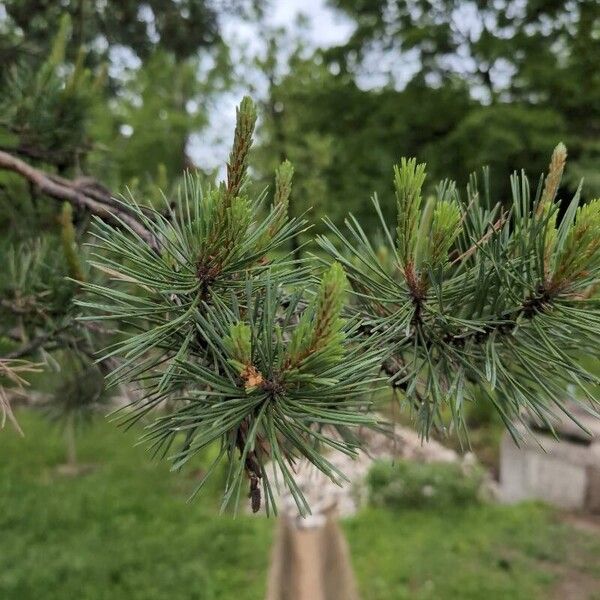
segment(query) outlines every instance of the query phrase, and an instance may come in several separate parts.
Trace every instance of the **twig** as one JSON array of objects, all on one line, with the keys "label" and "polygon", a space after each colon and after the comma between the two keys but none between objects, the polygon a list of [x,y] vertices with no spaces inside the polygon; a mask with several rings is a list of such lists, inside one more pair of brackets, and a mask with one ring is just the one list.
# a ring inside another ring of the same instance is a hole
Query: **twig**
[{"label": "twig", "polygon": [[8,359],[19,359],[28,356],[58,336],[63,331],[69,327],[69,325],[65,325],[55,330],[44,333],[34,338],[20,347],[10,352],[6,353],[3,358]]},{"label": "twig", "polygon": [[507,220],[506,215],[502,215],[495,223],[491,224],[487,232],[467,250],[453,260],[451,264],[453,265],[470,257],[485,243],[490,239],[492,235],[498,231],[503,227]]}]

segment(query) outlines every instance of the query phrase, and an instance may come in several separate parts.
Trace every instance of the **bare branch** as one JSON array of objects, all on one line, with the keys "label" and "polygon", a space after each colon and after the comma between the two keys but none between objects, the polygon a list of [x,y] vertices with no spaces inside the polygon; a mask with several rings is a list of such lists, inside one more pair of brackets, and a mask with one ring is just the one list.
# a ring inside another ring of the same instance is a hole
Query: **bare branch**
[{"label": "bare branch", "polygon": [[81,186],[74,182],[48,174],[36,168],[6,152],[0,150],[0,169],[8,170],[18,174],[33,184],[42,192],[55,199],[68,202],[75,206],[89,211],[102,219],[111,221],[117,224],[123,223],[148,243],[150,247],[157,249],[157,241],[151,232],[131,214],[114,200],[108,192],[100,194],[96,188],[93,192],[86,186]]}]

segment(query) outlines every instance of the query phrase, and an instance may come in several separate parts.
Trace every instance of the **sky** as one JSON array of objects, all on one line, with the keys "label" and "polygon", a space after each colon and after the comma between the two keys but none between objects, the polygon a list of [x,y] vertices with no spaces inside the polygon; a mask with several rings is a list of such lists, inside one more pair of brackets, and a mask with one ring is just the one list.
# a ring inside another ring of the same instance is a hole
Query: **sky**
[{"label": "sky", "polygon": [[[265,22],[270,28],[282,27],[293,36],[301,36],[308,48],[324,48],[344,43],[352,33],[354,26],[350,20],[338,11],[332,9],[326,5],[326,0],[273,0]],[[253,96],[266,94],[266,82],[261,78],[260,73],[247,71],[242,74],[245,80],[249,82],[249,86],[240,86],[230,93],[220,96],[217,103],[211,107],[209,115],[209,126],[200,133],[192,136],[187,150],[194,162],[204,169],[218,168],[223,173],[235,123],[235,108],[242,96],[248,92],[251,85]],[[245,56],[259,56],[264,53],[264,44],[257,25],[228,15],[222,22],[222,32],[225,42],[237,52],[243,52]],[[301,14],[307,23],[302,28],[297,24]],[[233,64],[238,63],[234,56]]]}]

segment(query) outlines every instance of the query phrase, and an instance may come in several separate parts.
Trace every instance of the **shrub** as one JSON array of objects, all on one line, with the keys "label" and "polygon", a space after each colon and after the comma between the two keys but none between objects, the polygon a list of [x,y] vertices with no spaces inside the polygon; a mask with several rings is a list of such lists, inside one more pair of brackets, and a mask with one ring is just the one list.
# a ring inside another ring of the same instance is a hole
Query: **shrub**
[{"label": "shrub", "polygon": [[437,508],[468,505],[479,502],[484,473],[481,468],[474,466],[467,467],[456,463],[418,463],[406,461],[377,461],[371,469],[367,479],[370,503],[390,508]]}]

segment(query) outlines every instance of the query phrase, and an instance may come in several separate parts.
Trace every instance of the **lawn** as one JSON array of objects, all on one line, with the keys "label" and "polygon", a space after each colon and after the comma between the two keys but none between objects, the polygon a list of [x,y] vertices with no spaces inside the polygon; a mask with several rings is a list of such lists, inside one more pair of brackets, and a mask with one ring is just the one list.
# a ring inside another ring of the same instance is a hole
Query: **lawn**
[{"label": "lawn", "polygon": [[[216,484],[192,503],[186,502],[199,473],[172,474],[165,463],[152,460],[142,446],[134,446],[137,432],[126,432],[104,421],[83,434],[79,446],[81,463],[95,464],[95,470],[78,477],[59,476],[55,468],[65,459],[61,436],[37,415],[24,411],[18,415],[27,436],[23,440],[9,429],[0,432],[0,597],[4,600],[43,600],[261,599],[264,589],[273,522],[263,518],[217,516],[218,496]],[[515,507],[475,506],[469,508],[451,507],[445,512],[368,509],[344,523],[364,600],[524,599],[552,598],[562,577],[583,577],[588,583],[600,577],[600,538],[571,528],[549,509],[534,504]]]}]

